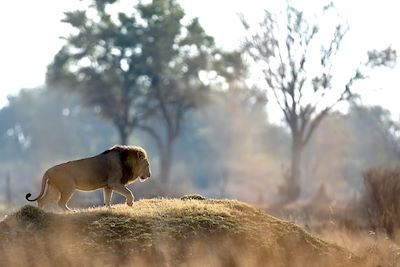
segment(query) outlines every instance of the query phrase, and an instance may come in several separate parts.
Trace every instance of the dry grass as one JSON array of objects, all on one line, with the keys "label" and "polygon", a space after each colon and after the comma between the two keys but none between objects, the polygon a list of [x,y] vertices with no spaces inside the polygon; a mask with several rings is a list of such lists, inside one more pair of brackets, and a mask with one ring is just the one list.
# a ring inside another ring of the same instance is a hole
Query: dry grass
[{"label": "dry grass", "polygon": [[237,201],[227,200],[199,200],[153,199],[138,201],[132,207],[117,205],[114,209],[98,208],[80,210],[74,213],[56,214],[48,213],[31,206],[25,206],[0,223],[0,266],[217,266],[363,266],[364,261],[338,246],[330,244],[309,234],[294,224],[273,217],[251,206]]},{"label": "dry grass", "polygon": [[370,169],[364,172],[363,176],[366,189],[363,201],[364,201],[365,208],[368,212],[368,215],[370,226],[376,230],[384,229],[390,238],[395,239],[395,230],[400,228],[400,169],[386,169],[378,168],[376,169]]},{"label": "dry grass", "polygon": [[325,240],[342,247],[364,259],[362,267],[363,266],[385,267],[383,266],[391,267],[400,266],[400,247],[392,240],[384,234],[371,231],[370,232],[364,231],[359,231],[353,232],[346,229],[333,228],[326,228],[320,233],[318,235]]}]

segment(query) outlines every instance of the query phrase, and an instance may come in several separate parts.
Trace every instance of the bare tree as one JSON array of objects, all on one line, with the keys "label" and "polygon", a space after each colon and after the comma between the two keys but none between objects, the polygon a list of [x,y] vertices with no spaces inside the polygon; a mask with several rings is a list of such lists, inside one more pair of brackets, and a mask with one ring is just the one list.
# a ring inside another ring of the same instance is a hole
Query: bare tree
[{"label": "bare tree", "polygon": [[[332,81],[334,74],[334,60],[340,48],[343,39],[349,28],[346,23],[339,21],[331,31],[325,30],[323,35],[317,23],[312,23],[307,20],[304,13],[288,5],[283,16],[275,16],[268,11],[256,32],[243,17],[242,21],[244,26],[248,30],[249,34],[244,43],[244,51],[257,63],[257,67],[262,65],[263,77],[276,102],[283,113],[284,119],[288,126],[292,137],[291,154],[291,165],[284,177],[284,183],[280,188],[281,193],[286,197],[285,201],[293,201],[299,197],[301,190],[300,185],[302,154],[304,148],[323,119],[338,102],[350,100],[356,96],[351,89],[354,82],[365,77],[361,72],[361,67],[366,64],[360,64],[346,83],[340,88],[333,85]],[[368,54],[371,65],[385,65],[388,60],[395,58],[395,52],[389,48],[383,52],[372,51]],[[330,5],[323,8],[323,15],[337,11]],[[330,31],[331,35],[328,41],[324,40]]]}]

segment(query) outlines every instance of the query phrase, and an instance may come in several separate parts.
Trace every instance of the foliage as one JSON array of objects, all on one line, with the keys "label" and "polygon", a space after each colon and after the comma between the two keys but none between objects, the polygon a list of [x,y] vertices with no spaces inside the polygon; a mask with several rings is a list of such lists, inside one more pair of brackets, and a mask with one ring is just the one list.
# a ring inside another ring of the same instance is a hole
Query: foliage
[{"label": "foliage", "polygon": [[354,197],[355,192],[363,191],[362,174],[365,169],[377,167],[399,167],[400,160],[399,147],[399,122],[394,120],[389,112],[380,106],[359,106],[352,105],[346,114],[335,112],[329,113],[316,130],[313,137],[304,149],[303,164],[303,175],[308,178],[301,181],[304,190],[303,193],[308,196],[323,184],[331,195],[334,192],[336,200],[341,199],[345,199],[349,200]]},{"label": "foliage", "polygon": [[[356,140],[355,139],[354,153],[358,155],[363,155],[364,167],[368,167],[387,166],[391,167],[396,166],[399,162],[400,157],[399,134],[400,129],[399,122],[393,120],[389,111],[379,106],[366,107],[360,106],[353,106],[346,117],[347,124],[351,127]],[[354,154],[349,157],[354,158]]]},{"label": "foliage", "polygon": [[48,162],[58,158],[67,158],[72,156],[83,155],[108,147],[112,142],[113,131],[108,127],[100,123],[96,118],[95,112],[88,110],[82,110],[75,98],[68,96],[62,92],[53,92],[44,87],[36,90],[22,90],[18,96],[10,97],[9,101],[9,105],[0,110],[1,140],[1,144],[4,149],[0,155],[0,157],[8,157],[11,161],[22,160],[34,160],[36,164],[41,163]]},{"label": "foliage", "polygon": [[85,10],[67,12],[64,21],[75,29],[75,33],[65,38],[66,45],[58,52],[48,70],[47,78],[48,84],[68,90],[78,91],[87,105],[99,107],[99,115],[112,122],[119,132],[121,143],[126,143],[133,129],[140,129],[147,132],[154,139],[160,155],[161,179],[168,182],[173,153],[174,142],[181,132],[182,124],[186,114],[204,100],[204,93],[214,84],[227,84],[239,78],[243,67],[240,54],[220,51],[216,46],[212,37],[207,35],[196,18],[186,23],[182,23],[185,13],[175,0],[155,0],[148,3],[138,3],[131,12],[112,12],[113,9],[118,9],[118,1],[95,1]]},{"label": "foliage", "polygon": [[380,66],[394,67],[397,60],[397,52],[390,47],[387,48],[381,51],[375,50],[377,49],[368,52],[368,61],[369,65],[373,67]]}]

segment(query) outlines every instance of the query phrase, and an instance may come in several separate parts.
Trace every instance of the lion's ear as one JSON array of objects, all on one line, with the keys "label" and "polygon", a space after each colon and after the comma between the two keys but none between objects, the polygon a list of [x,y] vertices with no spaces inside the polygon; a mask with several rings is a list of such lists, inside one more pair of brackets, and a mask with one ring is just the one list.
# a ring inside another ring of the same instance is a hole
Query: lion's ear
[{"label": "lion's ear", "polygon": [[145,155],[143,151],[137,151],[137,158],[140,159],[144,159],[145,157]]}]

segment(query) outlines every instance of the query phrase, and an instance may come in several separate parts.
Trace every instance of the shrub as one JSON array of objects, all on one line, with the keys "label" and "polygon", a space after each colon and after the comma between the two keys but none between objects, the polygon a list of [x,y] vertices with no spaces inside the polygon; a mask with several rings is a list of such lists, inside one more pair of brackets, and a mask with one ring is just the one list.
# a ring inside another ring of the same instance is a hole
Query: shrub
[{"label": "shrub", "polygon": [[367,170],[363,174],[364,182],[366,190],[364,196],[364,201],[368,215],[370,226],[377,230],[384,229],[389,237],[393,238],[395,229],[399,228],[400,222],[400,169],[375,168]]}]

